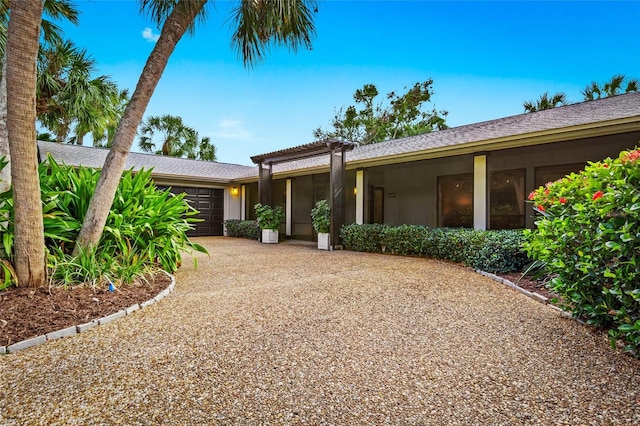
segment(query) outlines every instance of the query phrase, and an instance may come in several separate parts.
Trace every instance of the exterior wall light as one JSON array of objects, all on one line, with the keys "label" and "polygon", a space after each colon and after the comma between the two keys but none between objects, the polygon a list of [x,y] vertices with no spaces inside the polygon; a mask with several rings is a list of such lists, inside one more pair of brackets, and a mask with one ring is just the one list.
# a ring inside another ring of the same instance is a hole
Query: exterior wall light
[{"label": "exterior wall light", "polygon": [[354,196],[357,195],[357,187],[354,187],[353,194],[354,192]]},{"label": "exterior wall light", "polygon": [[230,191],[232,196],[237,196],[239,193],[238,187],[237,186],[233,186]]}]

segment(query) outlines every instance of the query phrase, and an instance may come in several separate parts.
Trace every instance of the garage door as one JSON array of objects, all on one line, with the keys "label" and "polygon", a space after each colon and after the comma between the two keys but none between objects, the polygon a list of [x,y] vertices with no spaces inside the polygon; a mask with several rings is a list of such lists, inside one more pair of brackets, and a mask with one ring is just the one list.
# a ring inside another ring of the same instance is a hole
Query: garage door
[{"label": "garage door", "polygon": [[224,206],[224,190],[222,189],[187,187],[175,187],[171,187],[171,192],[175,194],[186,193],[185,199],[188,200],[192,207],[199,211],[197,218],[202,219],[202,221],[194,224],[195,230],[188,232],[187,236],[223,236]]}]

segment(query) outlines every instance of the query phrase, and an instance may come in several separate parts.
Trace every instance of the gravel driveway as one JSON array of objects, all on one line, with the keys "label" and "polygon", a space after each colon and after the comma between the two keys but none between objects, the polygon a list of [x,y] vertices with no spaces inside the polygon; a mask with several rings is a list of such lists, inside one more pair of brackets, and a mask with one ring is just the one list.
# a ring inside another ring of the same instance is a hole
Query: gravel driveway
[{"label": "gravel driveway", "polygon": [[550,308],[464,268],[437,261],[341,251],[325,252],[304,244],[263,245],[253,241],[224,238],[198,238],[210,251],[211,257],[198,255],[198,269],[194,269],[189,257],[177,275],[176,291],[160,302],[127,317],[84,333],[0,358],[0,425],[55,424],[199,425],[203,424],[422,425],[640,425],[640,363],[628,355],[610,350],[604,336],[563,317]]}]

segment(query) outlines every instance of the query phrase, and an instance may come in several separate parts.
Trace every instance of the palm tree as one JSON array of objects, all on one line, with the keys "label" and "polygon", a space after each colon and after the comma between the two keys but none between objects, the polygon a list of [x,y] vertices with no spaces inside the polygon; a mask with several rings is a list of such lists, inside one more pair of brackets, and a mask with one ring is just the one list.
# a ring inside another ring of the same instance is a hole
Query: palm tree
[{"label": "palm tree", "polygon": [[[138,143],[139,148],[145,152],[152,152],[158,155],[162,155],[194,159],[206,159],[211,161],[215,161],[215,148],[211,143],[209,137],[204,137],[199,141],[198,132],[184,124],[182,118],[178,116],[165,115],[161,116],[150,116],[142,125],[140,131],[140,137]],[[160,143],[160,150],[155,144]],[[154,136],[157,141],[154,141]]]},{"label": "palm tree", "polygon": [[[156,154],[170,156],[183,157],[188,148],[188,144],[193,138],[193,134],[195,130],[185,125],[181,117],[168,115],[161,116],[150,116],[142,125],[140,131],[140,136],[138,144],[140,149],[145,152],[152,152]],[[157,149],[156,144],[153,140],[154,136],[160,135],[160,140],[161,148]]]},{"label": "palm tree", "polygon": [[129,91],[126,89],[115,92],[111,92],[111,99],[106,103],[109,107],[109,119],[104,129],[92,129],[91,134],[93,141],[93,145],[96,147],[101,147],[110,148],[112,144],[119,123],[129,102]]},{"label": "palm tree", "polygon": [[523,106],[525,110],[525,113],[529,112],[533,112],[545,110],[550,109],[568,104],[566,94],[562,92],[558,92],[551,97],[549,97],[548,92],[544,92],[537,101],[530,101],[524,102]]},{"label": "palm tree", "polygon": [[[608,81],[601,85],[594,81],[589,84],[582,92],[585,101],[589,101],[606,97],[614,96],[618,94],[638,91],[639,80],[634,78],[628,80],[624,75],[620,74],[619,75],[615,75]],[[626,87],[624,85],[626,79]]]},{"label": "palm tree", "polygon": [[[120,110],[122,101],[118,87],[105,76],[91,77],[95,63],[83,49],[79,49],[70,41],[51,43],[40,50],[38,65],[37,109],[39,122],[55,134],[58,142],[68,141],[82,145],[84,136],[88,133],[104,135],[108,128],[116,126],[122,114]],[[73,137],[68,139],[73,131]]]},{"label": "palm tree", "polygon": [[[100,240],[123,168],[145,110],[158,82],[177,43],[187,31],[194,32],[196,18],[202,18],[206,0],[141,0],[141,10],[149,14],[158,25],[162,25],[161,34],[148,59],[116,133],[112,147],[106,159],[75,247],[75,252],[94,247]],[[232,46],[236,48],[245,65],[251,66],[264,58],[265,53],[272,44],[283,45],[294,51],[301,47],[310,48],[312,36],[316,33],[312,18],[317,11],[317,0],[240,0],[238,6],[233,10],[231,20],[236,27],[232,37]]]},{"label": "palm tree", "polygon": [[[2,58],[2,75],[0,79],[0,158],[4,156],[10,165],[10,157],[8,137],[6,124],[7,110],[7,102],[6,98],[7,94],[5,71],[6,64],[5,55],[5,49],[7,37],[7,27],[9,15],[9,0],[0,0],[0,58]],[[78,12],[69,0],[45,0],[43,9],[44,15],[48,18],[55,20],[66,20],[75,25],[78,23]],[[54,43],[62,40],[61,29],[51,20],[45,18],[41,20],[41,31],[42,37],[45,43]],[[11,185],[11,177],[10,166],[6,166],[3,170],[0,170],[0,192],[8,190]]]},{"label": "palm tree", "polygon": [[75,118],[75,122],[74,135],[70,142],[79,145],[83,145],[85,135],[90,133],[95,145],[101,145],[103,141],[108,145],[112,138],[128,102],[128,89],[121,90],[112,82],[101,76],[101,77],[91,80],[86,93],[87,103],[92,103],[92,107],[77,110],[79,113]]},{"label": "palm tree", "polygon": [[214,144],[213,144],[208,136],[203,136],[200,140],[198,144],[198,153],[196,158],[201,160],[214,162],[217,158],[216,153],[216,148]]},{"label": "palm tree", "polygon": [[6,54],[7,124],[10,155],[12,160],[11,173],[13,184],[15,222],[14,265],[18,282],[25,287],[43,286],[46,282],[46,271],[43,218],[39,179],[37,170],[36,115],[35,105],[33,101],[37,82],[36,67],[43,3],[39,1],[12,1],[7,31]]}]

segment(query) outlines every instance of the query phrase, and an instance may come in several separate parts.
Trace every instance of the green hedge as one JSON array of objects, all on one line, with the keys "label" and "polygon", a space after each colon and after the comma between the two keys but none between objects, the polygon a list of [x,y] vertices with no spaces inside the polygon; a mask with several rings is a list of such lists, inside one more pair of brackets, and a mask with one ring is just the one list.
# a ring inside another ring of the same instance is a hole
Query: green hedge
[{"label": "green hedge", "polygon": [[524,238],[522,230],[479,231],[468,229],[436,228],[414,225],[391,226],[378,224],[370,224],[362,225],[353,224],[342,227],[340,235],[343,243],[348,250],[384,253],[412,256],[419,256],[461,263],[472,268],[495,273],[520,272],[528,260],[522,249]]},{"label": "green hedge", "polygon": [[261,230],[256,220],[243,220],[230,219],[223,222],[227,232],[227,236],[231,237],[244,238],[256,240],[260,238]]},{"label": "green hedge", "polygon": [[575,316],[585,319],[588,323],[608,329],[614,346],[617,340],[625,342],[628,350],[638,353],[640,348],[640,148],[621,152],[617,159],[607,158],[601,162],[591,163],[580,173],[574,173],[555,182],[551,182],[531,193],[529,197],[540,216],[536,223],[537,229],[528,233],[525,248],[531,257],[545,264],[547,271],[555,276],[551,283],[552,290],[562,296],[565,308],[571,310]]}]

